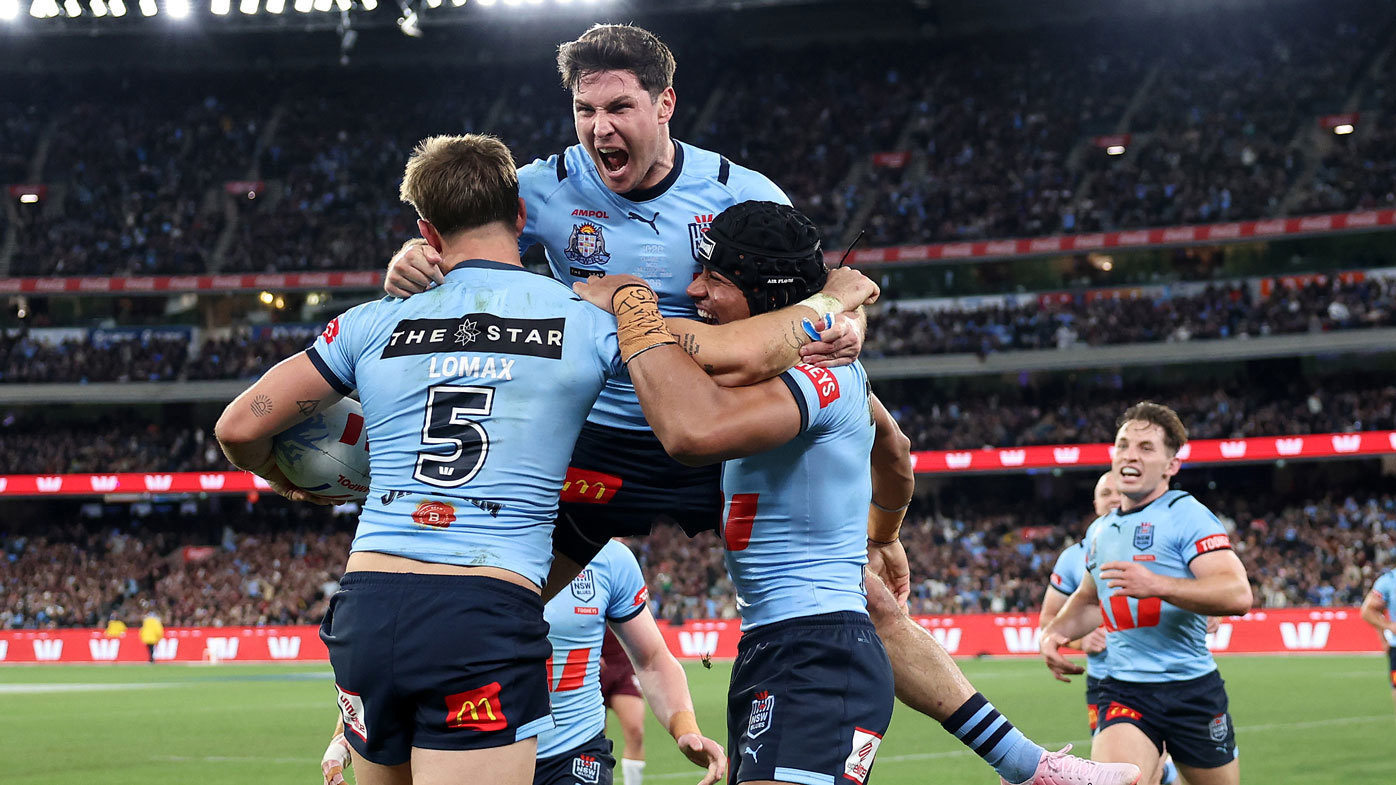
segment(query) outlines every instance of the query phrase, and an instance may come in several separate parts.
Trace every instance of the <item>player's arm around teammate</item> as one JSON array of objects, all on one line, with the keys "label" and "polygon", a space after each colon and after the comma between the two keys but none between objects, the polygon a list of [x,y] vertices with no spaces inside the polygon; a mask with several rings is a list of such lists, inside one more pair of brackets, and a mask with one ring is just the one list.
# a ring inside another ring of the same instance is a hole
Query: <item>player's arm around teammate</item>
[{"label": "player's arm around teammate", "polygon": [[727,767],[727,757],[721,745],[703,735],[696,720],[691,696],[685,674],[681,665],[669,650],[650,610],[646,608],[633,618],[611,625],[634,666],[644,696],[655,716],[668,731],[683,754],[696,765],[708,770],[698,785],[709,785],[721,779]]},{"label": "player's arm around teammate", "polygon": [[[691,319],[669,318],[665,320],[678,343],[720,385],[734,387],[749,385],[774,377],[801,361],[827,366],[846,365],[859,357],[866,331],[866,318],[860,307],[875,300],[879,288],[865,276],[847,267],[832,271],[822,291],[804,301],[734,323],[716,324]],[[419,240],[409,241],[390,262],[384,289],[392,296],[407,298],[425,291],[440,280],[440,254]],[[701,273],[694,286],[704,284]]]}]

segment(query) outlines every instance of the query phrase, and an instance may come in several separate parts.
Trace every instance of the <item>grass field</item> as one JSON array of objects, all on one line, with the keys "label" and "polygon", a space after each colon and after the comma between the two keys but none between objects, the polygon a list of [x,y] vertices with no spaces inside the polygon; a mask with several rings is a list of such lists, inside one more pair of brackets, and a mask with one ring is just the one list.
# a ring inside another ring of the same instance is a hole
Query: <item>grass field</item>
[{"label": "grass field", "polygon": [[[331,680],[325,666],[168,666],[0,667],[0,781],[8,785],[150,785],[154,783],[197,783],[201,785],[314,785],[319,782],[318,761],[335,717]],[[1244,781],[1272,785],[1323,785],[1329,783],[1396,783],[1396,719],[1380,656],[1291,658],[1231,657],[1222,660],[1238,731]],[[1035,659],[963,662],[969,676],[1018,726],[1041,743],[1087,745],[1080,683],[1058,685]],[[900,707],[878,757],[872,781],[880,785],[993,783],[994,774],[931,721]],[[709,672],[694,663],[688,670],[700,718],[709,734],[723,740],[723,704],[729,665],[717,662]],[[681,759],[651,717],[646,782],[671,785],[697,780],[696,770]]]}]

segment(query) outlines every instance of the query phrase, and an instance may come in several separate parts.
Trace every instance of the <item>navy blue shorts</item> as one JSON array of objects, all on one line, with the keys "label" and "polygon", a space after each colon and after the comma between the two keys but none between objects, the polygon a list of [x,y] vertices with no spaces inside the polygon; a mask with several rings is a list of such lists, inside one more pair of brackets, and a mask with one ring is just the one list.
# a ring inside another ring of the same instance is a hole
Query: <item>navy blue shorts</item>
[{"label": "navy blue shorts", "polygon": [[1393,689],[1396,689],[1396,646],[1388,647],[1389,667],[1389,676],[1391,685]]},{"label": "navy blue shorts", "polygon": [[1166,750],[1178,763],[1198,768],[1218,768],[1237,758],[1234,726],[1228,711],[1228,698],[1219,672],[1214,672],[1191,680],[1153,683],[1126,682],[1107,677],[1100,682],[1099,701],[1099,732],[1115,724],[1126,723],[1139,727],[1162,753]]},{"label": "navy blue shorts", "polygon": [[612,754],[612,742],[601,733],[591,740],[567,752],[537,760],[533,785],[612,785],[615,760]]},{"label": "navy blue shorts", "polygon": [[851,781],[859,785],[866,781],[892,714],[895,699],[891,663],[867,615],[854,612],[838,612],[788,620],[761,626],[742,635],[732,673],[728,702],[729,784],[762,779],[816,785]]},{"label": "navy blue shorts", "polygon": [[1086,675],[1086,699],[1089,728],[1093,735],[1097,729],[1099,709],[1099,692],[1101,679]]},{"label": "navy blue shorts", "polygon": [[590,562],[611,537],[648,535],[657,520],[675,521],[691,537],[703,531],[717,529],[724,503],[720,487],[721,463],[700,467],[684,466],[669,456],[652,432],[626,430],[586,423],[578,436],[560,499],[559,515],[554,534],[554,549],[582,566]]},{"label": "navy blue shorts", "polygon": [[355,572],[345,575],[321,625],[320,636],[328,648],[347,739],[356,754],[381,765],[408,763],[412,747],[441,750],[484,749],[508,745],[553,728],[544,664],[552,652],[540,597],[524,588],[491,577]]}]

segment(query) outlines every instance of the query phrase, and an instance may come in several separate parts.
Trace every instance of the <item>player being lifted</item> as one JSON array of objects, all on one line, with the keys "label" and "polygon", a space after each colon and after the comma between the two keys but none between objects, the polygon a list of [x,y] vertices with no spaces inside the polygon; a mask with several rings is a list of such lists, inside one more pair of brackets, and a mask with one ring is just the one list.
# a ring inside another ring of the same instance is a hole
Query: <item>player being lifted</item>
[{"label": "player being lifted", "polygon": [[[828,369],[799,365],[771,380],[743,388],[720,388],[680,349],[660,313],[655,292],[632,276],[609,276],[573,286],[585,298],[617,313],[619,340],[648,421],[665,447],[685,464],[721,463],[725,513],[721,532],[743,622],[743,635],[729,690],[728,723],[732,782],[826,783],[847,778],[861,784],[868,776],[892,710],[896,666],[896,694],[928,694],[953,678],[969,686],[948,657],[928,658],[934,639],[897,636],[898,650],[890,660],[870,620],[863,583],[870,538],[883,561],[900,562],[887,572],[905,575],[905,558],[896,534],[913,485],[908,441],[873,395],[861,364]],[[705,270],[688,289],[700,308],[722,324],[736,323],[816,291],[826,277],[817,229],[789,205],[745,201],[718,214],[699,248]],[[944,717],[956,719],[948,728],[1014,782],[1067,783],[1135,783],[1140,773],[1133,765],[1102,765],[1042,750],[1022,735],[971,687]],[[876,578],[867,581],[893,616],[913,626]]]},{"label": "player being lifted", "polygon": [[1108,676],[1099,685],[1100,718],[1091,753],[1096,760],[1134,762],[1151,778],[1166,748],[1190,785],[1233,785],[1240,781],[1235,738],[1223,682],[1205,642],[1208,616],[1241,614],[1249,611],[1252,595],[1244,567],[1232,550],[1228,535],[1215,515],[1188,493],[1168,488],[1181,465],[1177,453],[1187,441],[1187,431],[1175,413],[1166,406],[1145,402],[1129,408],[1120,418],[1111,469],[1121,496],[1120,507],[1093,522],[1086,534],[1086,568],[1089,574],[1041,636],[1041,649],[1049,667],[1059,679],[1084,670],[1059,654],[1059,648],[1093,630],[1103,614],[1108,632],[1107,659]]},{"label": "player being lifted", "polygon": [[[1077,541],[1062,551],[1055,563],[1048,586],[1045,592],[1039,617],[1040,628],[1045,629],[1085,578],[1085,541]],[[1099,683],[1108,674],[1106,660],[1106,630],[1098,626],[1081,640],[1072,642],[1071,648],[1081,647],[1087,656],[1086,692],[1089,728],[1093,735],[1097,728],[1099,705]],[[1108,514],[1119,506],[1119,494],[1112,471],[1099,476],[1093,491],[1093,505],[1094,519]],[[1170,785],[1177,780],[1177,769],[1165,752],[1163,765],[1157,769],[1160,785]]]},{"label": "player being lifted", "polygon": [[[529,212],[519,246],[542,245],[555,278],[568,283],[627,272],[644,278],[656,293],[665,316],[708,319],[684,291],[699,271],[697,246],[714,215],[743,200],[790,201],[770,180],[717,154],[671,139],[669,123],[675,109],[674,56],[658,38],[641,28],[624,25],[597,25],[559,48],[557,63],[562,83],[570,92],[578,143],[561,154],[524,166],[519,173],[521,193]],[[608,382],[578,441],[569,472],[554,540],[559,557],[545,597],[564,586],[611,537],[648,533],[656,518],[672,518],[690,535],[717,527],[722,505],[718,466],[687,467],[673,460],[656,441],[626,379]],[[773,377],[799,361],[855,357],[862,343],[861,327],[843,319],[822,336],[836,344],[812,342],[801,323],[861,302],[838,304],[820,297],[799,305],[798,298],[741,326],[739,335],[717,334],[702,324],[690,325],[681,345],[723,384],[743,384]],[[438,274],[435,252],[420,244],[405,248],[391,263],[384,288],[402,298],[423,291]]]},{"label": "player being lifted", "polygon": [[331,322],[312,347],[277,365],[227,407],[215,430],[231,462],[258,474],[289,499],[315,500],[289,484],[272,457],[272,437],[357,388],[370,441],[372,482],[341,584],[320,627],[334,671],[339,706],[363,785],[464,783],[484,769],[497,784],[524,785],[532,781],[538,734],[553,727],[544,664],[551,654],[540,591],[551,561],[551,531],[571,447],[606,380],[622,372],[612,321],[559,283],[523,269],[515,242],[526,221],[512,156],[496,138],[467,136],[430,138],[419,145],[406,167],[401,193],[421,214],[420,229],[442,256],[446,282],[430,295],[405,301],[388,298],[354,307]]},{"label": "player being lifted", "polygon": [[[656,717],[669,729],[680,749],[696,764],[708,768],[699,785],[710,785],[722,777],[728,762],[719,745],[699,732],[684,671],[667,647],[649,609],[643,574],[633,554],[619,541],[611,541],[571,584],[545,606],[552,652],[547,671],[555,729],[540,734],[533,785],[612,785],[615,760],[611,743],[604,734],[605,719],[600,654],[603,638],[610,638],[613,630],[624,649],[623,658],[633,656],[639,671],[630,671],[645,691]],[[349,766],[350,753],[340,731],[321,762],[326,785],[344,785],[343,770]]]},{"label": "player being lifted", "polygon": [[1391,570],[1379,577],[1361,607],[1361,617],[1380,632],[1387,650],[1389,662],[1389,675],[1392,688],[1393,699],[1396,699],[1396,570]]}]

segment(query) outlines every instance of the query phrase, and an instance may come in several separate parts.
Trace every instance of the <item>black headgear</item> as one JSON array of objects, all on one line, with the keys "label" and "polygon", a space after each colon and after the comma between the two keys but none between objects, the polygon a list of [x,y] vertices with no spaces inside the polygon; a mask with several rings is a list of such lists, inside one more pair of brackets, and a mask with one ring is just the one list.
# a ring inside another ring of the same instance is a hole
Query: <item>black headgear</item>
[{"label": "black headgear", "polygon": [[699,241],[698,257],[703,266],[726,277],[746,295],[752,315],[768,312],[797,302],[822,289],[829,273],[824,264],[819,231],[807,217],[790,206],[764,201],[746,201],[727,208],[714,218],[709,229]]}]

